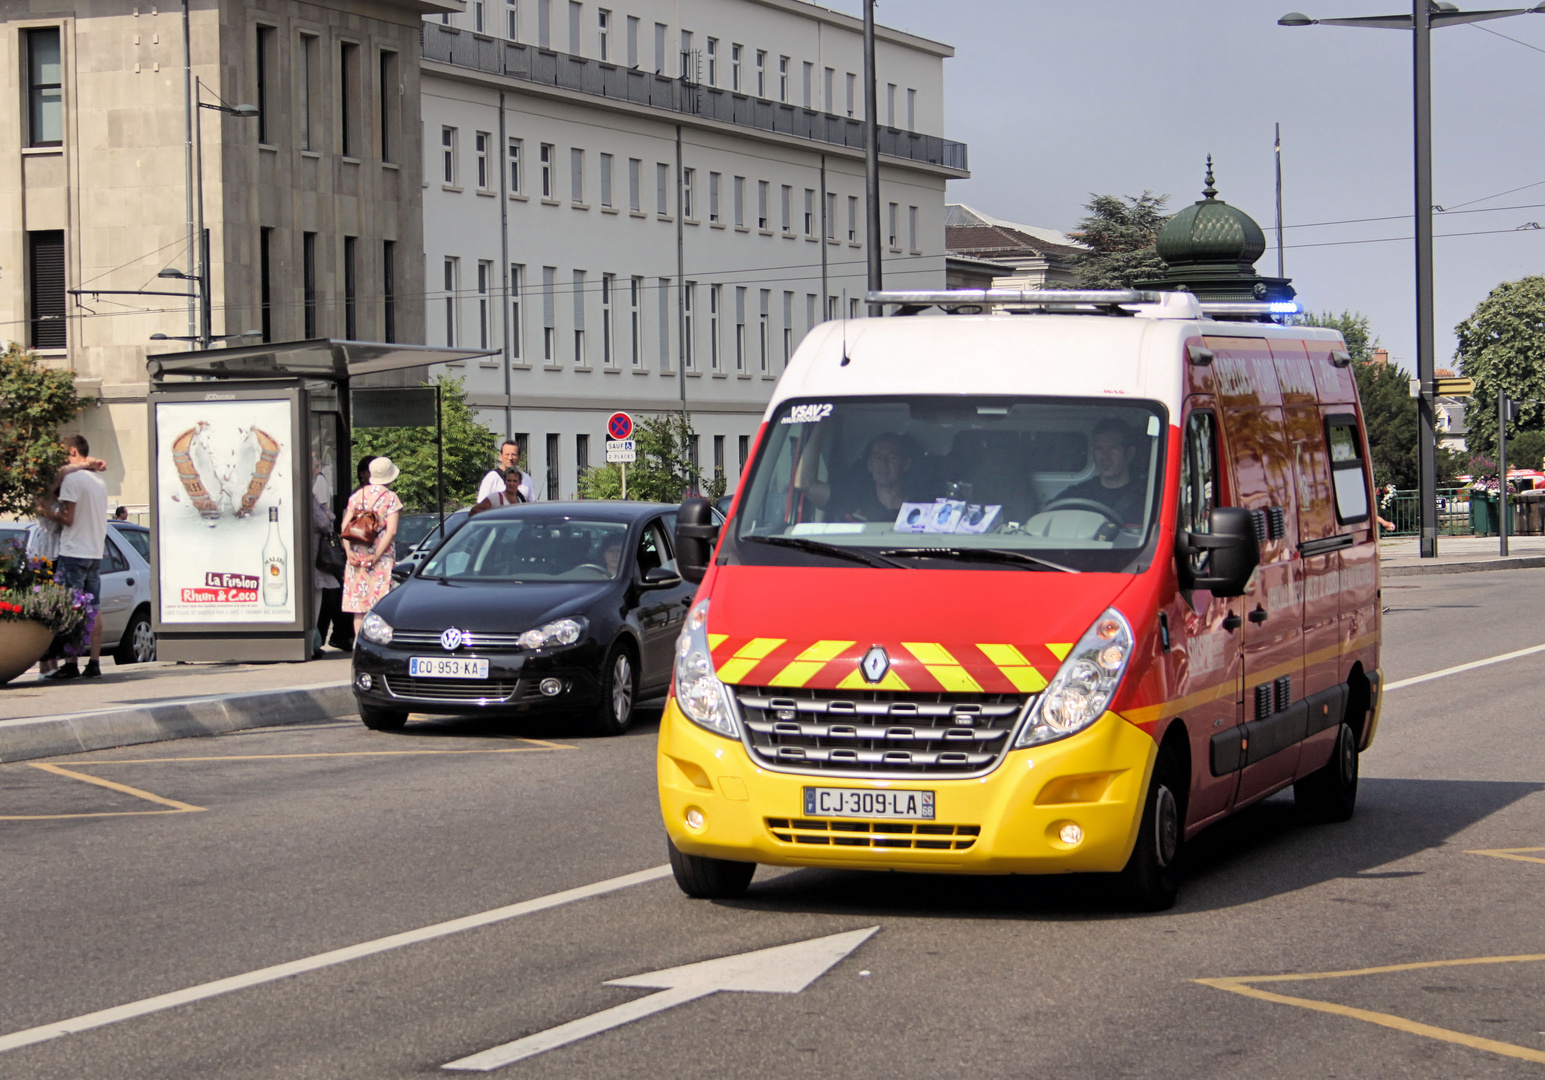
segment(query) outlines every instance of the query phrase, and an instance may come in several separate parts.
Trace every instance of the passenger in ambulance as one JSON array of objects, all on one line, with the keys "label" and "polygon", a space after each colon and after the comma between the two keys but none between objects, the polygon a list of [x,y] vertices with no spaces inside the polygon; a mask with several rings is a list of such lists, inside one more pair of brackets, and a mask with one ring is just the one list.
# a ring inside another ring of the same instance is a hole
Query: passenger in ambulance
[{"label": "passenger in ambulance", "polygon": [[794,479],[794,487],[816,506],[825,510],[827,521],[874,522],[893,522],[902,504],[913,499],[911,474],[918,455],[916,443],[905,435],[887,432],[878,436],[869,443],[861,460],[863,468],[852,468],[836,474],[829,484],[814,477],[815,455],[808,455],[801,460]]},{"label": "passenger in ambulance", "polygon": [[1146,503],[1146,490],[1134,465],[1139,442],[1130,427],[1115,418],[1106,418],[1096,424],[1090,436],[1090,455],[1097,474],[1093,477],[1064,489],[1047,506],[1054,508],[1058,502],[1069,499],[1089,500],[1107,506],[1124,526],[1142,527]]}]

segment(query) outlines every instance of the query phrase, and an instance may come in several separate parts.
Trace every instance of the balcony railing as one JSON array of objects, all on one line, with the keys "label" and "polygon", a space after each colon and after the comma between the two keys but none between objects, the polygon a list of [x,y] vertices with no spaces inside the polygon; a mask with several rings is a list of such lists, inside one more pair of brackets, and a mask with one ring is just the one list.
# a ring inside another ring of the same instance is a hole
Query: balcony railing
[{"label": "balcony railing", "polygon": [[[715,88],[605,62],[475,34],[427,22],[421,28],[422,58],[675,113],[698,116],[740,126],[863,150],[865,128],[861,121]],[[966,144],[883,126],[879,130],[879,152],[884,155],[962,171],[968,170]]]}]

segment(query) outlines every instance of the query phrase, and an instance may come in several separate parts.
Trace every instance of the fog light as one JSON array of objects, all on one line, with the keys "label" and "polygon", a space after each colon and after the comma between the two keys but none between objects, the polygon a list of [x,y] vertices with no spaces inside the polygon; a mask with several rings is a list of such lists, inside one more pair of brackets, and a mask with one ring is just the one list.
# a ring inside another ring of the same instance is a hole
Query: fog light
[{"label": "fog light", "polygon": [[1068,823],[1063,825],[1059,831],[1059,837],[1063,843],[1071,847],[1079,845],[1082,841],[1084,835],[1081,827],[1075,823]]},{"label": "fog light", "polygon": [[541,693],[549,697],[555,696],[561,692],[563,688],[562,682],[556,678],[544,678],[539,685]]},{"label": "fog light", "polygon": [[360,673],[356,679],[356,686],[363,691],[369,691],[373,685],[373,681],[371,675],[364,673]]},{"label": "fog light", "polygon": [[703,829],[705,822],[704,815],[700,809],[694,807],[688,809],[685,814],[685,819],[688,826],[693,829]]}]

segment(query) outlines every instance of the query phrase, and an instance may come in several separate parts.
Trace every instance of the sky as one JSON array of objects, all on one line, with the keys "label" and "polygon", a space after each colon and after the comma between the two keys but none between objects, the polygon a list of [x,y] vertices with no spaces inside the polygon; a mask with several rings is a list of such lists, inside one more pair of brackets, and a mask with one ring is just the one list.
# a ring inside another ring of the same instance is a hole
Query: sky
[{"label": "sky", "polygon": [[[1320,26],[1284,29],[1275,21],[1290,10],[1325,18],[1409,12],[1401,0],[879,0],[877,20],[954,46],[957,56],[945,61],[945,137],[968,143],[971,180],[950,181],[947,197],[993,216],[1066,231],[1076,226],[1091,193],[1169,194],[1171,212],[1201,198],[1205,156],[1212,153],[1220,198],[1250,213],[1266,230],[1270,244],[1256,271],[1275,275],[1273,125],[1282,124],[1286,271],[1307,311],[1361,312],[1396,362],[1415,368],[1412,33],[1402,31]],[[1497,284],[1545,271],[1545,231],[1526,227],[1545,223],[1545,146],[1531,117],[1545,71],[1545,13],[1444,28],[1433,33],[1433,193],[1445,212],[1435,215],[1436,366],[1453,367],[1454,329]],[[861,16],[861,0],[825,0],[828,7]]]}]

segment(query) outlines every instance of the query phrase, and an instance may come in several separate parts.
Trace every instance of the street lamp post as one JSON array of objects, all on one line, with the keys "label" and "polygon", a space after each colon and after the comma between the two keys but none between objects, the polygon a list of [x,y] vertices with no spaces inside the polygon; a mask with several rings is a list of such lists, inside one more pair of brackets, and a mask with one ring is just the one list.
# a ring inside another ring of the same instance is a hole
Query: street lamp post
[{"label": "street lamp post", "polygon": [[1545,12],[1545,2],[1532,7],[1462,12],[1453,4],[1435,0],[1413,0],[1412,14],[1328,19],[1314,19],[1294,11],[1278,20],[1279,25],[1295,27],[1319,24],[1413,31],[1414,187],[1418,379],[1419,387],[1419,487],[1420,557],[1432,558],[1437,556],[1435,377],[1434,348],[1431,159],[1431,73],[1430,30],[1444,26],[1480,22],[1529,13]]}]

